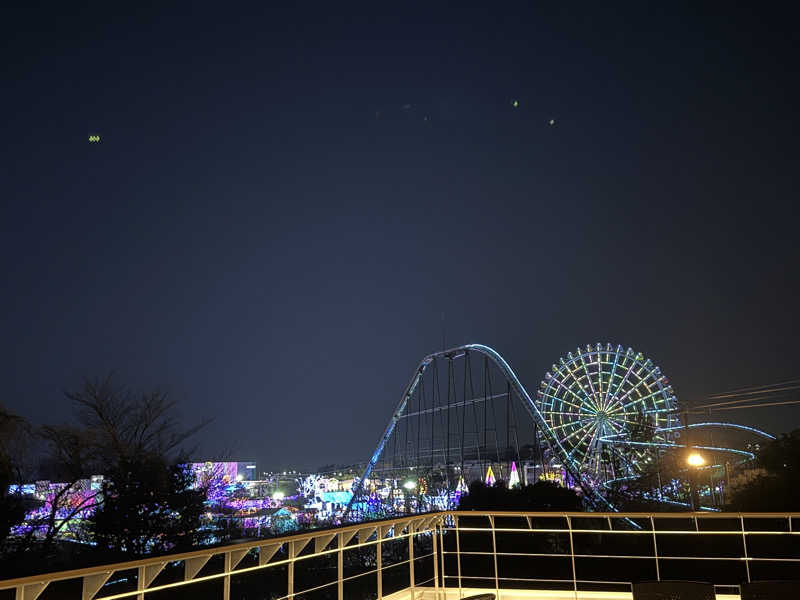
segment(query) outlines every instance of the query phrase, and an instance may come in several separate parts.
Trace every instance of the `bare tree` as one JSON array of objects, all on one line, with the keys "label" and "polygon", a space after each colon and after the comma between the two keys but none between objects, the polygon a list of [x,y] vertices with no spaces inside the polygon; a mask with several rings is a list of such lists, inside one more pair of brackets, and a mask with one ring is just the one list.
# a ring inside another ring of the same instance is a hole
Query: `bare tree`
[{"label": "bare tree", "polygon": [[[160,390],[144,393],[136,393],[116,385],[110,374],[103,379],[85,380],[80,391],[64,393],[78,408],[78,426],[45,426],[39,432],[48,445],[47,471],[60,483],[52,489],[39,523],[33,523],[44,532],[43,551],[48,552],[57,538],[67,532],[76,519],[91,520],[92,534],[99,535],[98,523],[103,523],[105,539],[117,539],[109,527],[124,527],[123,523],[103,513],[104,505],[111,502],[118,510],[122,498],[128,496],[140,504],[137,509],[144,524],[147,514],[147,498],[154,497],[153,490],[143,490],[143,486],[161,486],[163,494],[176,493],[176,487],[184,486],[191,480],[181,474],[178,464],[185,457],[184,442],[209,422],[205,421],[183,430],[174,416],[175,402]],[[102,485],[88,487],[87,482],[91,475],[104,475]],[[154,534],[141,525],[139,538]],[[140,552],[148,546],[144,543],[136,547]]]},{"label": "bare tree", "polygon": [[[20,524],[24,518],[27,504],[19,488],[25,477],[31,434],[31,427],[23,418],[8,411],[0,404],[0,544],[3,552],[7,550],[6,539],[12,526]],[[12,492],[11,487],[16,485],[16,490]]]},{"label": "bare tree", "polygon": [[115,386],[110,376],[101,381],[87,381],[81,391],[67,395],[79,407],[81,422],[94,441],[94,453],[104,461],[103,503],[97,507],[90,519],[90,528],[95,540],[100,546],[116,552],[140,555],[179,547],[188,548],[199,541],[198,527],[203,513],[204,491],[195,489],[195,477],[185,464],[188,454],[183,444],[207,424],[208,419],[188,428],[182,428],[174,415],[176,404],[165,392],[158,390],[146,393],[135,393]]},{"label": "bare tree", "polygon": [[113,381],[113,374],[102,380],[85,380],[82,391],[65,394],[80,410],[80,420],[84,428],[93,435],[97,452],[104,457],[114,460],[146,455],[155,455],[175,460],[182,453],[188,452],[183,445],[187,440],[208,424],[211,420],[205,420],[187,429],[182,429],[173,414],[177,404],[162,389],[138,394],[127,389],[117,387]]},{"label": "bare tree", "polygon": [[55,480],[45,492],[46,498],[44,505],[37,516],[28,520],[29,535],[39,532],[43,534],[42,550],[45,555],[50,552],[54,542],[74,520],[86,518],[100,503],[102,499],[99,489],[92,490],[86,483],[92,474],[97,474],[101,465],[100,457],[96,451],[96,440],[91,431],[69,426],[43,426],[38,433],[48,446],[48,455],[42,465],[42,473]]}]

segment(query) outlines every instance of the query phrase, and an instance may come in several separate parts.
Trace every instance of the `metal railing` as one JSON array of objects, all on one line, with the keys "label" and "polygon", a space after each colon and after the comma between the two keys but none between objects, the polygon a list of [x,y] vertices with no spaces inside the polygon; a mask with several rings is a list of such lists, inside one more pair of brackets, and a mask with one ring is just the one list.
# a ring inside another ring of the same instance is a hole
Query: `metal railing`
[{"label": "metal railing", "polygon": [[561,590],[577,597],[583,591],[605,591],[616,597],[629,597],[632,580],[701,579],[714,582],[719,591],[738,592],[738,584],[761,579],[791,578],[800,561],[800,532],[793,527],[800,513],[590,513],[446,511],[357,524],[120,563],[0,581],[0,590],[15,590],[15,600],[35,600],[48,588],[71,586],[72,595],[87,600],[134,598],[146,600],[167,589],[171,595],[229,600],[243,594],[233,588],[241,584],[272,592],[276,599],[287,600],[322,591],[338,598],[462,598],[471,588],[493,589],[499,598],[502,590],[541,589]]},{"label": "metal railing", "polygon": [[[459,589],[479,587],[494,589],[499,598],[503,589],[569,589],[577,599],[580,591],[608,591],[619,597],[630,597],[631,584],[636,581],[690,579],[711,581],[720,593],[738,594],[740,583],[766,579],[798,579],[793,572],[800,562],[800,531],[795,531],[793,521],[800,513],[560,513],[492,512],[453,511],[448,513],[439,530],[442,536],[440,557],[443,586]],[[464,548],[465,537],[470,543]]]}]

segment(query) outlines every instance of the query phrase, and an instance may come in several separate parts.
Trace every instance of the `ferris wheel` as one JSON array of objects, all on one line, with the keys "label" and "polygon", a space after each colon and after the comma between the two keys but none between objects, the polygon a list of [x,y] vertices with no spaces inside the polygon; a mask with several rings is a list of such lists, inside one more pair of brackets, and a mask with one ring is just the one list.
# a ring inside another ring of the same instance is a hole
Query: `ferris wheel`
[{"label": "ferris wheel", "polygon": [[629,445],[638,437],[659,444],[672,442],[677,430],[677,400],[667,379],[649,359],[629,348],[598,344],[569,353],[546,373],[538,392],[539,409],[552,433],[582,475],[596,481],[623,476],[634,476],[641,472],[645,458],[646,442],[639,446]]}]

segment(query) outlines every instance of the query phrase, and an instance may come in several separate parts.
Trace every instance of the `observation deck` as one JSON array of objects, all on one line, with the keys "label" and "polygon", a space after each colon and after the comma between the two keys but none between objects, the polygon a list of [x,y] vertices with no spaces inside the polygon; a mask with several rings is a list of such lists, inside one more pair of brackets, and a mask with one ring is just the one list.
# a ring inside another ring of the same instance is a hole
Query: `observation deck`
[{"label": "observation deck", "polygon": [[713,583],[719,600],[739,599],[741,583],[763,580],[794,579],[800,558],[800,531],[795,530],[800,513],[592,513],[448,511],[407,516],[302,532],[290,535],[106,565],[0,581],[0,599],[33,600],[40,598],[79,598],[86,600],[189,598],[200,600],[233,600],[259,598],[306,600],[354,600],[377,598],[381,600],[450,600],[488,592],[503,600],[626,600],[632,598],[632,584],[639,581],[692,580]]}]

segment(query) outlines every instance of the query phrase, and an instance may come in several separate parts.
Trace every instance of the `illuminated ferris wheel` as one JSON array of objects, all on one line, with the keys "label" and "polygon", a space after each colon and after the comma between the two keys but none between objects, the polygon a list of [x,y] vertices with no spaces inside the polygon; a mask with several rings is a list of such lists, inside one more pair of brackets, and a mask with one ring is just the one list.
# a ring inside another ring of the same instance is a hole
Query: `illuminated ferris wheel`
[{"label": "illuminated ferris wheel", "polygon": [[[667,379],[654,364],[640,353],[618,346],[595,344],[569,353],[547,372],[538,392],[539,408],[552,433],[583,476],[596,481],[625,476],[635,476],[641,472],[646,447],[651,444],[670,443],[675,435],[677,400]],[[636,439],[644,440],[638,447]]]}]

